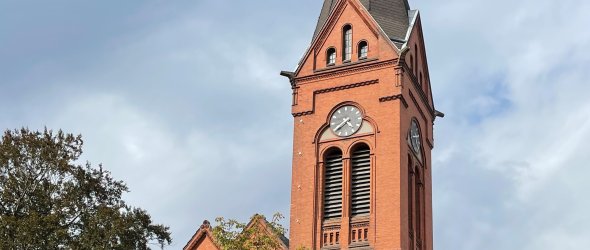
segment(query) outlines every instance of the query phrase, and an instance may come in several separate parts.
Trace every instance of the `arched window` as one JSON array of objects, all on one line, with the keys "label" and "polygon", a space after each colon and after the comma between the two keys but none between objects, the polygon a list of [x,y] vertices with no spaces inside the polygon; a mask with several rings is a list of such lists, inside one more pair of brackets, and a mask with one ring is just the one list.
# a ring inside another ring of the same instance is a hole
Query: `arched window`
[{"label": "arched window", "polygon": [[331,149],[326,154],[324,160],[324,202],[323,211],[324,219],[341,218],[342,214],[342,178],[343,172],[342,155],[342,151],[338,149]]},{"label": "arched window", "polygon": [[413,55],[410,55],[410,66],[413,70],[414,66],[414,59]]},{"label": "arched window", "polygon": [[368,55],[368,43],[365,41],[361,41],[358,46],[358,58],[361,59],[366,59]]},{"label": "arched window", "polygon": [[345,62],[351,60],[352,50],[352,28],[350,25],[346,25],[343,29],[343,59]]},{"label": "arched window", "polygon": [[414,223],[413,219],[414,209],[413,203],[414,197],[413,193],[414,185],[414,171],[412,158],[409,154],[408,157],[408,203],[407,201],[408,207],[408,217],[409,231],[411,232],[410,237],[410,245],[411,245],[410,249],[414,249],[413,229],[414,229],[413,223]]},{"label": "arched window", "polygon": [[417,167],[414,174],[415,184],[415,192],[414,190],[415,198],[415,232],[417,242],[421,242],[422,240],[421,235],[422,231],[422,192],[421,185],[420,172]]},{"label": "arched window", "polygon": [[370,212],[370,185],[371,187],[370,178],[371,167],[370,158],[370,148],[365,144],[361,144],[356,146],[351,155],[351,172],[352,176],[351,181],[352,185],[351,192],[351,216],[368,215]]},{"label": "arched window", "polygon": [[336,49],[334,48],[329,48],[327,51],[327,64],[328,66],[333,65],[336,63]]}]

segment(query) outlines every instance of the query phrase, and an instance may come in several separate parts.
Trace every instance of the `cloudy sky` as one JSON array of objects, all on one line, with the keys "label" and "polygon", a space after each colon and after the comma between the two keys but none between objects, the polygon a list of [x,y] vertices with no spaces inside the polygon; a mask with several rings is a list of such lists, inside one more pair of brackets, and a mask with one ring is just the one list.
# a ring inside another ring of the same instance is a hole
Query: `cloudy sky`
[{"label": "cloudy sky", "polygon": [[[255,213],[273,214],[278,211],[288,216],[292,125],[290,111],[291,92],[288,81],[278,75],[279,70],[292,70],[309,44],[321,5],[319,0],[278,1],[274,0],[84,1],[23,1],[1,0],[0,5],[0,129],[10,129],[26,126],[33,129],[49,128],[82,134],[85,139],[85,159],[95,164],[102,163],[116,178],[126,181],[132,191],[125,197],[131,204],[147,209],[157,222],[170,225],[174,239],[172,249],[181,249],[203,220],[223,216],[245,220]],[[448,115],[435,123],[434,180],[435,246],[439,250],[509,249],[541,250],[590,248],[590,181],[590,148],[586,143],[590,138],[590,31],[590,1],[576,0],[446,0],[409,0],[412,8],[421,9],[436,107]]]}]

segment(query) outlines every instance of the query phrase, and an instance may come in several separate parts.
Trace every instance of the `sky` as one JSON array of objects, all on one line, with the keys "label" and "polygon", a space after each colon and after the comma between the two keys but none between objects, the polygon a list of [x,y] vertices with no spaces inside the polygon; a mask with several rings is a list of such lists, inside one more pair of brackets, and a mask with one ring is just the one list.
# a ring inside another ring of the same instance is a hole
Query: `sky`
[{"label": "sky", "polygon": [[[85,142],[84,159],[111,171],[114,177],[127,183],[131,191],[124,198],[132,205],[148,210],[155,222],[170,225],[173,238],[171,249],[181,249],[204,220],[222,216],[246,221],[255,213],[289,215],[292,137],[291,94],[289,82],[278,74],[282,70],[293,70],[309,45],[322,0],[279,1],[263,0],[241,1],[219,0],[137,1],[29,1],[0,0],[0,128],[62,129],[67,132],[83,135]],[[411,7],[421,11],[435,105],[446,117],[435,122],[435,148],[433,152],[433,196],[435,250],[517,250],[590,249],[590,200],[588,196],[590,188],[590,147],[585,144],[590,138],[590,31],[590,0],[495,0],[410,0]]]}]

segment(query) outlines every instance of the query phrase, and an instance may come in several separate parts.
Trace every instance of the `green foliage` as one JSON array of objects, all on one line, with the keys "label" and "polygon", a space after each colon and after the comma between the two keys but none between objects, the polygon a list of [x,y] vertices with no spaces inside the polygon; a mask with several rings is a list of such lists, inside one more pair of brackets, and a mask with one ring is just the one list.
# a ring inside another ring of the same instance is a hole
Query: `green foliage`
[{"label": "green foliage", "polygon": [[250,224],[241,223],[236,220],[230,219],[227,220],[222,217],[217,218],[216,221],[218,225],[213,228],[213,235],[218,245],[224,250],[249,250],[253,249],[262,250],[273,250],[278,249],[281,245],[280,238],[286,233],[286,229],[279,223],[284,217],[282,214],[278,213],[273,216],[272,221],[266,221],[265,217],[261,215],[254,215],[251,219]]},{"label": "green foliage", "polygon": [[0,140],[0,249],[149,249],[149,245],[157,245],[162,248],[171,242],[169,228],[162,225],[154,225],[146,211],[128,206],[120,196],[129,190],[122,181],[114,180],[108,171],[103,170],[101,165],[97,170],[88,163],[81,165],[76,163],[82,153],[83,141],[81,137],[59,131],[55,133],[46,129],[42,132],[34,132],[24,128],[19,130],[6,131]]}]

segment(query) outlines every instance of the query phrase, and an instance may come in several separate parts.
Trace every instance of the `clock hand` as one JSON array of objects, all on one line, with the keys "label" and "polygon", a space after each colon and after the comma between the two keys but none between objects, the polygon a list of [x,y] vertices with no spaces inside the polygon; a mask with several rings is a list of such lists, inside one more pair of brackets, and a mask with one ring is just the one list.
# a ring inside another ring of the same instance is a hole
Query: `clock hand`
[{"label": "clock hand", "polygon": [[338,125],[334,130],[335,131],[337,131],[341,128],[349,121],[350,121],[350,118],[347,118],[343,120],[343,122]]},{"label": "clock hand", "polygon": [[353,127],[353,125],[348,121],[345,123],[351,127]]}]

